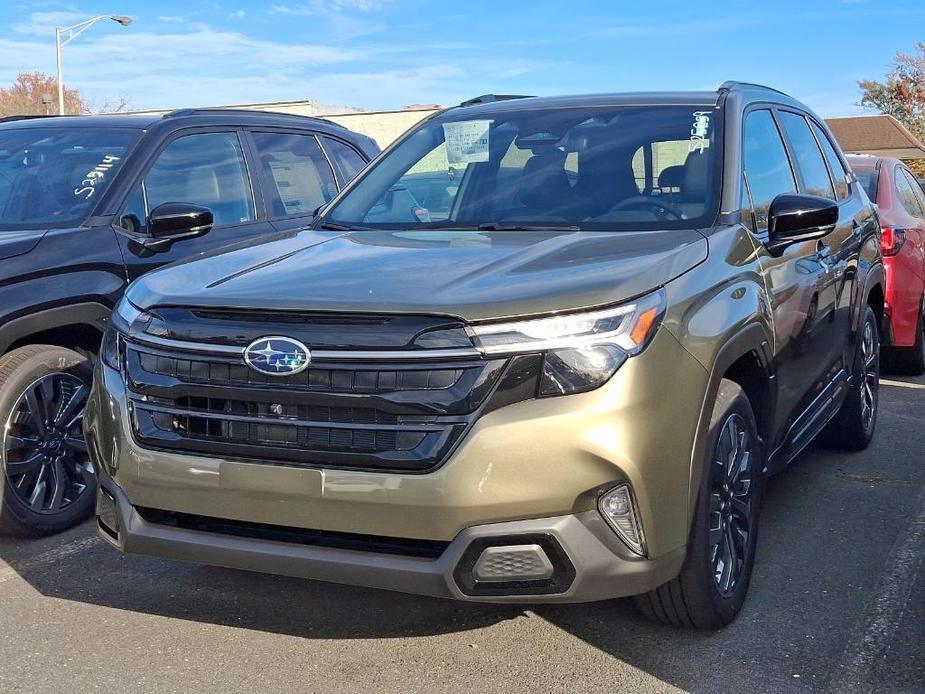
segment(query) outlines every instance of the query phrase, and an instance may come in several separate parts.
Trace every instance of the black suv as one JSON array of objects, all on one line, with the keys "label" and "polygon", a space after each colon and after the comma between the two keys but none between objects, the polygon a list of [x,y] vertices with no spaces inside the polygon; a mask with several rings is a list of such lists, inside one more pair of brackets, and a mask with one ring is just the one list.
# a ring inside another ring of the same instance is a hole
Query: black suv
[{"label": "black suv", "polygon": [[8,118],[0,128],[0,431],[25,418],[35,423],[28,436],[5,435],[0,450],[4,487],[0,508],[0,531],[19,534],[57,532],[88,516],[93,507],[95,477],[81,434],[80,422],[92,371],[86,355],[97,352],[107,316],[129,282],[153,268],[240,241],[306,226],[319,206],[331,199],[379,150],[374,141],[328,121],[298,116],[222,109],[178,110],[163,116],[100,116],[56,118]]},{"label": "black suv", "polygon": [[153,272],[131,286],[113,313],[85,416],[86,442],[99,468],[98,522],[101,536],[123,551],[469,600],[518,602],[594,600],[637,594],[647,615],[675,624],[714,627],[730,622],[743,604],[753,564],[765,476],[786,466],[822,431],[842,448],[867,447],[876,427],[884,277],[877,216],[821,120],[797,101],[769,88],[730,82],[717,91],[475,100],[424,120],[368,167],[302,233]]}]

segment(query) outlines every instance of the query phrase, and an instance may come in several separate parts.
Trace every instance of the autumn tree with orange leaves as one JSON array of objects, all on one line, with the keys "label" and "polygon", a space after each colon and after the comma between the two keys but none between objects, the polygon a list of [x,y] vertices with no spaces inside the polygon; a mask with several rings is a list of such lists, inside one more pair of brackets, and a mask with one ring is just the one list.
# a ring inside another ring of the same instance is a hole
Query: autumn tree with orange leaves
[{"label": "autumn tree with orange leaves", "polygon": [[[57,114],[57,84],[54,77],[40,72],[24,72],[19,74],[11,86],[6,88],[0,88],[0,116]],[[66,87],[64,93],[65,113],[70,114],[85,114],[90,112],[89,106],[78,90]],[[42,98],[44,94],[50,103],[44,104]]]}]

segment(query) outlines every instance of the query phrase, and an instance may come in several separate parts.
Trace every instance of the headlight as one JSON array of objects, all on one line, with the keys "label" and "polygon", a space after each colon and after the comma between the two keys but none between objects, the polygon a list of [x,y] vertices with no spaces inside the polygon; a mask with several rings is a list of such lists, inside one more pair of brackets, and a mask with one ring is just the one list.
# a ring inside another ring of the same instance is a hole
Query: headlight
[{"label": "headlight", "polygon": [[122,357],[122,336],[143,332],[155,333],[159,318],[149,313],[142,311],[132,304],[127,298],[123,297],[116,306],[110,318],[110,325],[105,334],[101,347],[100,357],[104,364],[112,368],[121,371]]},{"label": "headlight", "polygon": [[111,325],[106,331],[101,345],[100,354],[101,361],[110,368],[121,371],[121,340],[119,334]]},{"label": "headlight", "polygon": [[127,333],[141,321],[144,321],[146,316],[149,320],[149,315],[144,313],[130,302],[127,298],[123,297],[117,304],[111,316],[111,326],[122,333]]},{"label": "headlight", "polygon": [[628,358],[642,351],[652,339],[664,313],[665,299],[661,290],[631,303],[612,308],[524,321],[473,326],[470,330],[477,348],[486,355],[544,352],[544,363],[539,392],[540,397],[577,393],[597,388],[607,381]]}]

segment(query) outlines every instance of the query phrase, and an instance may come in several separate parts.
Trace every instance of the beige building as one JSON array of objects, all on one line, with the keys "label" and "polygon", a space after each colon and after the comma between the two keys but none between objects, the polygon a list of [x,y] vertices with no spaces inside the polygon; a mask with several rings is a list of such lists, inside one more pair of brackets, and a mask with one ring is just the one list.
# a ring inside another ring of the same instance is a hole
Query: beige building
[{"label": "beige building", "polygon": [[[230,108],[267,111],[325,118],[373,138],[383,149],[413,125],[443,107],[435,104],[415,104],[399,110],[385,111],[365,111],[351,107],[333,105],[309,100],[224,105],[219,108]],[[167,110],[142,110],[134,113],[158,115],[169,112]]]}]

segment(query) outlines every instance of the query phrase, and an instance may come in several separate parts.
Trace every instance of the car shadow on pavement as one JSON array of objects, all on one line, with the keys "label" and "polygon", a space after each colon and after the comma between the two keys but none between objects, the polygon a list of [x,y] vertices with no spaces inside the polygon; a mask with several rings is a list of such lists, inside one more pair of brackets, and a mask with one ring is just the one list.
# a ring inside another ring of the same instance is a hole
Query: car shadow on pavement
[{"label": "car shadow on pavement", "polygon": [[[96,537],[93,522],[69,532],[67,542],[44,552],[23,554],[26,541],[0,538],[0,559],[43,596],[180,619],[301,637],[325,639],[384,638],[428,635],[482,628],[520,615],[523,611],[515,607],[466,604],[445,600],[223,568],[135,556],[123,556]],[[0,590],[4,579],[0,572]]]}]

